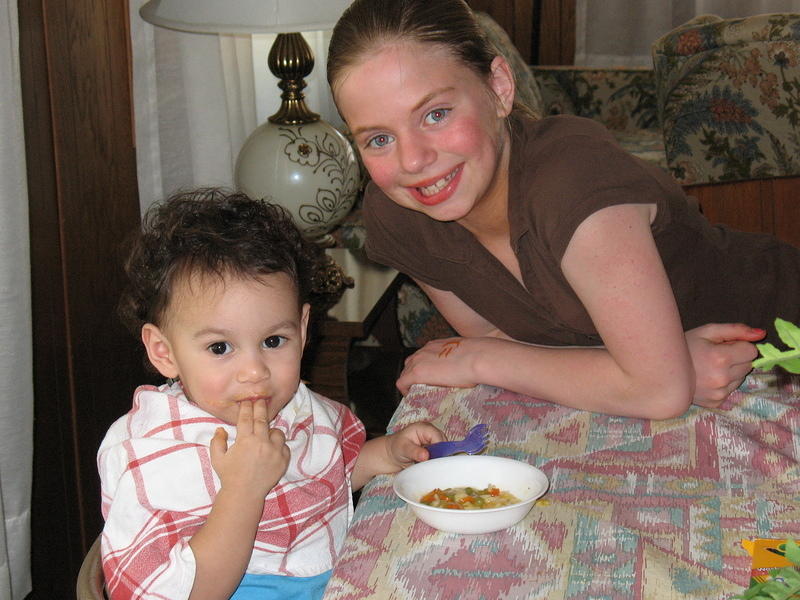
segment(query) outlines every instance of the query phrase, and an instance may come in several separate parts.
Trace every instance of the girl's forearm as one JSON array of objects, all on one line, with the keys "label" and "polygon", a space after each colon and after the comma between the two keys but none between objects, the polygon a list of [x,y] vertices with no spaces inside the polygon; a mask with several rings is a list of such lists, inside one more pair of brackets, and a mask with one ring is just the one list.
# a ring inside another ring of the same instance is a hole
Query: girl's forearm
[{"label": "girl's forearm", "polygon": [[687,370],[684,360],[665,360],[659,364],[643,365],[634,372],[627,372],[618,365],[608,350],[602,347],[542,347],[509,340],[482,338],[478,341],[482,347],[475,354],[473,366],[477,381],[574,408],[615,415],[661,419],[679,416],[690,406],[693,393],[694,374],[690,366]]},{"label": "girl's forearm", "polygon": [[257,529],[263,510],[264,498],[252,497],[244,497],[223,488],[218,492],[208,519],[188,542],[195,556],[196,572],[190,600],[229,598],[235,590],[244,574],[252,553]]}]

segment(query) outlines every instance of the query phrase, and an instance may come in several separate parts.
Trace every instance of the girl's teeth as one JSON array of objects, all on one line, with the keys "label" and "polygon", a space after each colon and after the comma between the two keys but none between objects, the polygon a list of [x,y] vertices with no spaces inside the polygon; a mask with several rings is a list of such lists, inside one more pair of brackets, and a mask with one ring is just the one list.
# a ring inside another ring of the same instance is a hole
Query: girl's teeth
[{"label": "girl's teeth", "polygon": [[451,172],[451,173],[429,186],[423,187],[418,188],[420,192],[423,196],[431,196],[437,193],[443,189],[449,182],[454,176],[455,172]]}]

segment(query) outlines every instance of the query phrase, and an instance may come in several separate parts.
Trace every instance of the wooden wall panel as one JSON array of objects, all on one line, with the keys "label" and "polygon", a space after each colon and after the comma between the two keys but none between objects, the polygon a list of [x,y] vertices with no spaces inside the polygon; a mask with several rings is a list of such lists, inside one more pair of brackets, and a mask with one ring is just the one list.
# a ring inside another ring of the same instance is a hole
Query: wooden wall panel
[{"label": "wooden wall panel", "polygon": [[574,65],[575,43],[575,18],[576,11],[575,0],[540,0],[538,31],[538,58],[536,64],[545,65]]},{"label": "wooden wall panel", "polygon": [[774,226],[775,234],[780,238],[800,247],[800,177],[792,177],[772,180],[772,193],[774,200]]},{"label": "wooden wall panel", "polygon": [[724,223],[737,230],[758,232],[767,231],[772,225],[770,215],[766,214],[760,198],[761,190],[761,181],[754,180],[731,183],[723,183],[711,185],[706,184],[693,186],[685,186],[686,193],[693,196],[698,200],[706,218],[713,223]]},{"label": "wooden wall panel", "polygon": [[574,63],[575,41],[575,0],[466,0],[473,9],[488,13],[505,29],[524,59],[529,64],[556,65],[570,65]]},{"label": "wooden wall panel", "polygon": [[713,223],[724,223],[735,229],[746,231],[771,233],[783,240],[800,247],[800,177],[779,178],[684,186],[685,191],[698,200],[705,216]]},{"label": "wooden wall panel", "polygon": [[526,62],[530,64],[532,61],[533,47],[535,36],[533,29],[535,4],[539,0],[468,0],[468,4],[475,10],[487,13],[504,28]]},{"label": "wooden wall panel", "polygon": [[140,222],[131,117],[127,15],[127,2],[102,2],[98,0],[19,2],[20,51],[28,176],[31,239],[35,397],[32,559],[34,598],[73,598],[75,577],[84,554],[102,526],[95,457],[98,446],[109,424],[128,409],[134,386],[146,380],[138,344],[120,325],[114,311],[122,284],[120,241]]}]

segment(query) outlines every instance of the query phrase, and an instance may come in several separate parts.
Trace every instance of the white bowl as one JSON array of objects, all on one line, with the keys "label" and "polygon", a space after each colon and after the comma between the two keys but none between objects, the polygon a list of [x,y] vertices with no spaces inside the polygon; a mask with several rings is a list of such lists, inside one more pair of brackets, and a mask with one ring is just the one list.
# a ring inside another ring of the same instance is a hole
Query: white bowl
[{"label": "white bowl", "polygon": [[[483,455],[459,455],[430,460],[410,466],[395,476],[393,487],[396,494],[406,502],[419,519],[437,529],[447,532],[467,534],[485,533],[502,530],[519,522],[527,515],[536,500],[547,491],[549,483],[547,477],[541,470],[524,462],[507,458]],[[449,509],[432,507],[419,502],[422,496],[436,488],[463,487],[485,488],[491,484],[520,498],[520,503],[498,508],[467,510]]]}]

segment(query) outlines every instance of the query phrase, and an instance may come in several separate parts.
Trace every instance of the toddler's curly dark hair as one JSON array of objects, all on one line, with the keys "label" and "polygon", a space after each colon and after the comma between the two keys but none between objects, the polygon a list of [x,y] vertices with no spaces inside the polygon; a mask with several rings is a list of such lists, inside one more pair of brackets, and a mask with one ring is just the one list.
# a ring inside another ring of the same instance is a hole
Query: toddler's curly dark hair
[{"label": "toddler's curly dark hair", "polygon": [[134,237],[125,267],[129,282],[119,302],[119,314],[127,328],[138,338],[144,323],[161,324],[176,280],[193,274],[252,277],[279,272],[287,274],[296,285],[300,305],[310,300],[313,274],[319,269],[324,255],[317,245],[304,239],[286,211],[280,206],[217,188],[206,188],[178,193],[150,207],[143,219],[141,228]]}]

